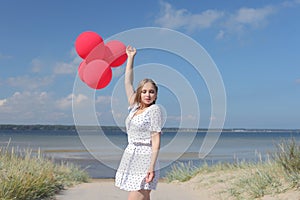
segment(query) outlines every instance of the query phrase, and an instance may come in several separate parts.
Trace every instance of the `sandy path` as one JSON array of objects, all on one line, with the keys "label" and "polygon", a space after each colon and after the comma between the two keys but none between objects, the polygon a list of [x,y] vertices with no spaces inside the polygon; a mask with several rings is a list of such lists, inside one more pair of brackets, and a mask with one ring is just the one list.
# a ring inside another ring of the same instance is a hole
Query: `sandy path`
[{"label": "sandy path", "polygon": [[[157,190],[151,192],[151,200],[175,200],[179,199],[186,200],[231,200],[236,199],[229,195],[228,188],[229,179],[234,176],[224,173],[212,173],[207,175],[197,176],[188,181],[183,183],[177,182],[168,183],[161,181],[158,184]],[[93,200],[127,200],[128,193],[125,191],[123,191],[114,186],[114,180],[110,179],[96,179],[98,180],[93,180],[89,183],[81,184],[67,190],[63,191],[58,195],[56,197],[57,200],[86,200],[84,199]],[[259,200],[300,200],[300,190],[293,189],[281,194],[269,195],[264,196]]]},{"label": "sandy path", "polygon": [[[128,193],[125,191],[123,191],[114,186],[114,180],[107,180],[101,179],[99,180],[94,180],[90,183],[81,184],[67,190],[63,191],[58,195],[56,197],[57,200],[80,200],[84,199],[93,200],[103,200],[101,199],[110,200],[122,200],[122,199],[126,200]],[[164,182],[159,182],[157,190],[151,192],[151,200],[171,200],[178,199],[199,200],[200,198],[199,193],[197,193],[191,189],[181,184],[173,183],[169,184]]]}]

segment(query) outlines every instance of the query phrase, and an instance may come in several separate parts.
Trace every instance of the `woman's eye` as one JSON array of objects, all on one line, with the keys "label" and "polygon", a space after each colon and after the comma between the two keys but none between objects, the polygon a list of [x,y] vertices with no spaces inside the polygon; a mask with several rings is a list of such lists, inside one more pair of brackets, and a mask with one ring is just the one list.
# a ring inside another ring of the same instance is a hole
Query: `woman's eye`
[{"label": "woman's eye", "polygon": [[144,90],[142,90],[142,93],[145,94],[148,92],[152,94],[156,93],[155,92],[154,90],[148,90],[150,91]]}]

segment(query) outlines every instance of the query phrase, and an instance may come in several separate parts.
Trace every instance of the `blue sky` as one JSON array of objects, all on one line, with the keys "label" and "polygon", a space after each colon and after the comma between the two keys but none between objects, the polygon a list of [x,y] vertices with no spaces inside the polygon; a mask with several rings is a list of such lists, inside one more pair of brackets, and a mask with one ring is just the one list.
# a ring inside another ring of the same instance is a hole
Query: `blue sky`
[{"label": "blue sky", "polygon": [[[214,61],[222,77],[226,92],[227,108],[225,128],[300,128],[300,22],[300,0],[277,1],[279,0],[227,1],[216,0],[208,1],[81,1],[74,2],[53,0],[54,1],[14,1],[2,0],[0,10],[0,69],[0,124],[73,124],[72,102],[84,102],[87,97],[73,94],[74,81],[77,77],[77,68],[81,61],[74,49],[75,40],[80,33],[88,30],[95,31],[105,39],[121,32],[136,28],[151,27],[161,27],[176,30],[192,38],[204,48]],[[210,114],[210,102],[209,95],[201,78],[192,76],[192,68],[182,61],[178,61],[170,55],[145,50],[137,53],[136,66],[154,62],[170,66],[183,73],[193,87],[198,99],[201,112],[199,128],[206,128],[210,120],[219,120]],[[126,112],[116,113],[111,105],[115,105],[124,96],[113,93],[115,86],[124,73],[124,65],[113,70],[114,77],[109,86],[95,93],[95,102],[96,114],[102,125],[113,125],[126,116]],[[158,103],[164,107],[167,114],[166,127],[178,126],[181,120],[192,120],[195,115],[192,110],[185,116],[181,116],[179,105],[180,100],[166,88],[161,88]],[[200,89],[195,88],[198,83]]]}]

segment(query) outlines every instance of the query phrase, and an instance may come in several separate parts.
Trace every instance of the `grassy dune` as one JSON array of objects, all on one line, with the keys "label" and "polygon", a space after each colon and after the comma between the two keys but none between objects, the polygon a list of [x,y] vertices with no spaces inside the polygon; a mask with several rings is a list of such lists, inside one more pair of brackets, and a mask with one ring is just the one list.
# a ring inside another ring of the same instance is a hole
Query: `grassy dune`
[{"label": "grassy dune", "polygon": [[75,166],[67,163],[56,164],[51,160],[45,157],[39,152],[34,155],[31,150],[27,149],[20,151],[13,148],[10,149],[6,148],[0,148],[0,200],[10,200],[14,199],[23,200],[51,199],[57,192],[67,187],[78,183],[85,182],[89,180],[87,173]]},{"label": "grassy dune", "polygon": [[175,181],[183,182],[190,186],[192,185],[195,190],[212,194],[211,199],[236,199],[240,200],[255,199],[293,199],[297,200],[300,199],[300,146],[293,140],[288,141],[284,141],[277,145],[277,151],[270,156],[269,160],[256,163],[239,162],[233,163],[221,163],[211,166],[206,165],[196,168],[189,164],[185,164],[179,163],[173,166],[173,170],[168,173],[165,179],[170,182]]}]

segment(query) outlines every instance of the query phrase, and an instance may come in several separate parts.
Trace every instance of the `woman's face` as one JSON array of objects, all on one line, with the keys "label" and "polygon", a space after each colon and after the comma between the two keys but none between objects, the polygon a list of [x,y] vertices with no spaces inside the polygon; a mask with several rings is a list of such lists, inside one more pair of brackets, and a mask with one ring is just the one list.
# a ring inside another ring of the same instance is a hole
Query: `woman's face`
[{"label": "woman's face", "polygon": [[145,83],[141,91],[141,103],[147,106],[151,105],[151,104],[156,100],[157,94],[156,90],[153,84],[149,82]]}]

